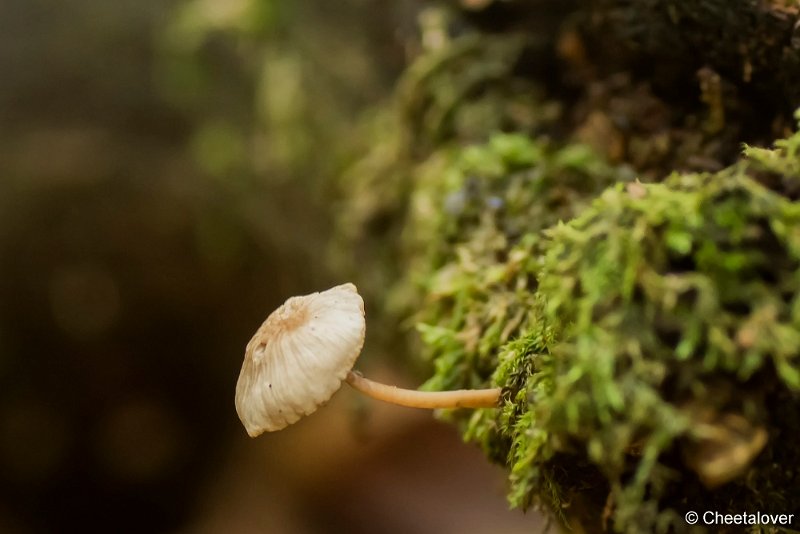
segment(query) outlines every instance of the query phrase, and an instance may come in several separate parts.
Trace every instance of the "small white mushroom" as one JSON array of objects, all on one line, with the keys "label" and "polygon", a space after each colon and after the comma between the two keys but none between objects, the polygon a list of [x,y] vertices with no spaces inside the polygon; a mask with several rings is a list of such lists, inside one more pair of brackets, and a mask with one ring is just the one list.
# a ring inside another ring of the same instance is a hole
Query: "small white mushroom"
[{"label": "small white mushroom", "polygon": [[369,380],[351,370],[363,347],[365,332],[364,302],[353,284],[347,283],[325,291],[289,299],[268,317],[247,345],[245,355],[236,390],[236,410],[250,437],[255,437],[263,432],[280,430],[314,411],[331,398],[345,380],[357,390],[376,399],[411,407],[428,408],[493,407],[497,405],[501,388],[439,392],[426,392],[397,388]]},{"label": "small white mushroom", "polygon": [[364,303],[353,284],[344,284],[325,291],[289,299],[268,317],[248,343],[236,390],[236,404],[237,412],[249,435],[254,437],[265,431],[280,430],[314,411],[338,390],[362,349],[365,333]]}]

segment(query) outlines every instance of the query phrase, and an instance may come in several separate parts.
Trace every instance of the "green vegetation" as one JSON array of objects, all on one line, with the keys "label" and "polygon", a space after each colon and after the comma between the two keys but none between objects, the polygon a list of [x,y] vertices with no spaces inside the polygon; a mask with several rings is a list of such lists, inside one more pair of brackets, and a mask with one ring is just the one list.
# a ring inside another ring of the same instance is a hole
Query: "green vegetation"
[{"label": "green vegetation", "polygon": [[496,135],[486,145],[466,147],[437,168],[438,184],[421,187],[413,197],[409,231],[417,241],[421,266],[412,271],[422,290],[421,337],[436,369],[427,385],[432,389],[499,385],[505,389],[501,409],[449,415],[460,423],[466,439],[479,442],[490,457],[510,470],[512,505],[525,507],[535,500],[591,530],[607,519],[616,530],[632,532],[686,527],[683,518],[689,501],[732,513],[745,508],[783,512],[800,508],[800,497],[786,488],[798,487],[800,457],[790,438],[800,430],[800,205],[787,195],[800,183],[800,133],[768,149],[746,148],[744,161],[716,173],[673,175],[659,184],[617,183],[590,200],[605,184],[629,179],[629,172],[606,166],[583,147],[571,145],[558,150],[517,135]]},{"label": "green vegetation", "polygon": [[[589,531],[608,529],[623,532],[686,530],[684,514],[695,506],[731,514],[747,509],[783,513],[800,508],[800,456],[791,438],[800,430],[800,210],[800,133],[777,142],[773,149],[745,147],[742,160],[717,172],[675,173],[608,163],[602,155],[553,126],[563,119],[563,107],[530,84],[523,86],[510,69],[477,82],[489,69],[465,65],[493,63],[492,47],[474,47],[469,34],[423,56],[401,82],[394,113],[382,114],[373,146],[342,182],[353,198],[339,226],[347,242],[371,255],[373,298],[417,326],[419,348],[434,370],[424,387],[432,390],[502,386],[503,403],[498,409],[441,413],[510,474],[509,501],[515,508],[542,505],[562,523]],[[453,93],[469,71],[482,91]],[[645,176],[656,183],[638,183],[636,176]],[[497,106],[504,101],[518,102],[513,108]]]}]

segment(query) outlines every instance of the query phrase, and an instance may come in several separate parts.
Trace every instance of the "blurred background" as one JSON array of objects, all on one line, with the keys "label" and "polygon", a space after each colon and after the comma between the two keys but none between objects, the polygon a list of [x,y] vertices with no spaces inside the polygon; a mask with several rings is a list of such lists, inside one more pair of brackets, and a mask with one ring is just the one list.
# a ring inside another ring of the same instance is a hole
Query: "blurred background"
[{"label": "blurred background", "polygon": [[[343,281],[327,259],[339,193],[332,180],[369,140],[360,135],[359,119],[384,102],[412,53],[418,15],[426,2],[363,0],[117,0],[3,0],[0,4],[0,533],[77,532],[463,533],[536,531],[539,517],[506,510],[504,473],[429,413],[369,404],[343,389],[324,410],[278,434],[248,439],[236,416],[232,398],[246,342],[266,316],[289,296],[326,288]],[[386,355],[374,342],[364,353],[371,375],[411,387],[423,380],[403,354]]]}]

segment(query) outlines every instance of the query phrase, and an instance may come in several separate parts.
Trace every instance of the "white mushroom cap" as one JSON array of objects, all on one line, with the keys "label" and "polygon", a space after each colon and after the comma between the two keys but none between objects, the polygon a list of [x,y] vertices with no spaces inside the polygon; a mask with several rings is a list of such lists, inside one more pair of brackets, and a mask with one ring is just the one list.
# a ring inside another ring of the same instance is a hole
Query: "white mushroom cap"
[{"label": "white mushroom cap", "polygon": [[365,335],[364,303],[353,283],[347,283],[322,292],[290,298],[267,318],[247,345],[244,360],[236,388],[236,410],[250,437],[255,437],[263,432],[280,430],[313,412],[337,391],[359,355],[363,346]]}]

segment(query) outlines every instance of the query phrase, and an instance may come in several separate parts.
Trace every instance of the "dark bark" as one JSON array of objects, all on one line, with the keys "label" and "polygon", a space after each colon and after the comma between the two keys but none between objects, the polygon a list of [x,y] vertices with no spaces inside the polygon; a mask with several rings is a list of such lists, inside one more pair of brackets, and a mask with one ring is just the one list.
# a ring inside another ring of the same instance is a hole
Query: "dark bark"
[{"label": "dark bark", "polygon": [[[620,47],[597,47],[612,52],[624,51],[627,58],[642,67],[649,65],[653,70],[692,73],[703,67],[711,68],[743,91],[764,99],[763,103],[771,107],[793,109],[800,104],[800,3],[788,8],[789,2],[745,0],[642,0],[633,2],[628,0],[596,0],[586,27],[595,40],[616,42]],[[617,60],[609,56],[608,62],[612,64]]]}]

